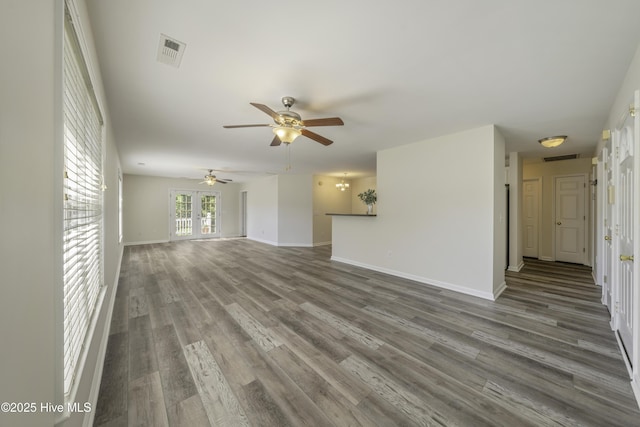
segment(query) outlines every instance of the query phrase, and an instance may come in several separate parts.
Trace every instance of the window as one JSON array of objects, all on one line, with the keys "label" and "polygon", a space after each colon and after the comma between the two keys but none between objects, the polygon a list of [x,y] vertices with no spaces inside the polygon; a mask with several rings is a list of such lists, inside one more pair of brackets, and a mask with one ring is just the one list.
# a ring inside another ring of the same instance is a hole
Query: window
[{"label": "window", "polygon": [[104,283],[102,259],[103,233],[102,204],[102,150],[102,119],[69,11],[65,7],[65,23],[63,52],[64,138],[63,266],[64,300],[64,391],[66,395],[71,391],[78,366],[83,354],[101,289]]}]

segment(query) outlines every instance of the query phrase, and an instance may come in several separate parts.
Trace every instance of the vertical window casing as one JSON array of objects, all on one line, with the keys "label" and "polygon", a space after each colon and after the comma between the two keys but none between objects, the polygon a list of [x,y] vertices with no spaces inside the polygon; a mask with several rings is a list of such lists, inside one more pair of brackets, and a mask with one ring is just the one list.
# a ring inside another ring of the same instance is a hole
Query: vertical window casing
[{"label": "vertical window casing", "polygon": [[65,23],[63,53],[63,96],[64,136],[63,159],[64,163],[63,242],[64,337],[64,394],[70,393],[90,332],[90,327],[95,314],[100,291],[104,284],[103,263],[103,196],[102,192],[103,124],[102,119],[70,14],[65,7]]}]

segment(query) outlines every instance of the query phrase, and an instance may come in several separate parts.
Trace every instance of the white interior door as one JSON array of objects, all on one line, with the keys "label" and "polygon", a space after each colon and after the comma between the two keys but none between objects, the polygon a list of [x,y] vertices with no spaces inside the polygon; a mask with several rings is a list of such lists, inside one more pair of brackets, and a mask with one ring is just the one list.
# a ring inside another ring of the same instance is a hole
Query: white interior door
[{"label": "white interior door", "polygon": [[613,272],[612,271],[613,249],[613,240],[614,232],[613,227],[614,221],[613,216],[615,200],[614,189],[614,179],[613,168],[614,160],[611,147],[611,140],[609,140],[603,150],[602,154],[604,162],[603,175],[604,181],[602,187],[603,191],[599,194],[603,202],[602,222],[603,238],[603,249],[601,266],[602,270],[603,301],[608,308],[610,313],[614,312],[612,293]]},{"label": "white interior door", "polygon": [[209,191],[173,190],[170,193],[170,232],[171,240],[191,239],[212,237],[220,237],[220,211],[219,207],[220,193]]},{"label": "white interior door", "polygon": [[585,259],[585,226],[586,222],[585,203],[586,179],[584,175],[555,177],[555,259],[559,261],[583,264]]},{"label": "white interior door", "polygon": [[634,230],[634,224],[637,220],[634,216],[634,183],[635,179],[634,172],[634,152],[640,130],[638,124],[638,118],[631,114],[627,114],[615,132],[617,157],[617,189],[615,235],[615,243],[617,247],[614,255],[618,259],[613,263],[616,270],[616,282],[614,292],[614,297],[616,301],[616,314],[614,322],[626,351],[632,361],[634,360],[633,332],[634,324]]},{"label": "white interior door", "polygon": [[540,178],[523,180],[523,256],[539,258],[539,222],[540,214],[539,210],[541,206],[540,201]]}]

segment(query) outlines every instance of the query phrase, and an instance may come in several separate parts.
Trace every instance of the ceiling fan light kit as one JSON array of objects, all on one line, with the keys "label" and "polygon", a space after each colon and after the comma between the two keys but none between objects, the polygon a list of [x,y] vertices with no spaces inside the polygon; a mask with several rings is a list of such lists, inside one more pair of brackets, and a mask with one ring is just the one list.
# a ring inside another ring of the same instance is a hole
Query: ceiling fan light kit
[{"label": "ceiling fan light kit", "polygon": [[292,143],[297,137],[301,135],[301,131],[297,128],[285,126],[274,127],[273,131],[277,136],[282,143],[288,144]]},{"label": "ceiling fan light kit", "polygon": [[543,147],[550,148],[556,147],[564,143],[568,136],[564,135],[559,135],[561,136],[554,136],[541,139],[538,141]]},{"label": "ceiling fan light kit", "polygon": [[233,181],[229,179],[220,179],[213,175],[213,169],[211,169],[208,174],[204,176],[204,181],[200,182],[200,184],[206,184],[210,186],[217,184],[215,183],[226,184],[229,182]]},{"label": "ceiling fan light kit", "polygon": [[272,127],[275,136],[270,145],[273,146],[278,146],[282,143],[289,144],[293,142],[297,137],[301,135],[327,146],[334,142],[322,136],[307,129],[307,127],[318,126],[341,126],[345,123],[338,117],[303,120],[299,114],[289,109],[296,103],[294,97],[285,96],[281,100],[286,110],[276,112],[267,106],[262,104],[250,102],[250,104],[267,114],[272,118],[275,124],[224,125],[223,128],[260,127]]}]

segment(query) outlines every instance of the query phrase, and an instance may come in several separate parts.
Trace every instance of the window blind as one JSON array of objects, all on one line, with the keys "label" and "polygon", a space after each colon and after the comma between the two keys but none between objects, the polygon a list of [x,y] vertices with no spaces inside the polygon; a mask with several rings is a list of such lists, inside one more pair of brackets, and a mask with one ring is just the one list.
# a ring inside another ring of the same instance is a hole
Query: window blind
[{"label": "window blind", "polygon": [[67,395],[71,390],[96,308],[99,292],[103,285],[102,246],[102,121],[69,12],[66,11],[63,54],[64,92],[64,138],[63,267],[64,299],[64,391]]}]

